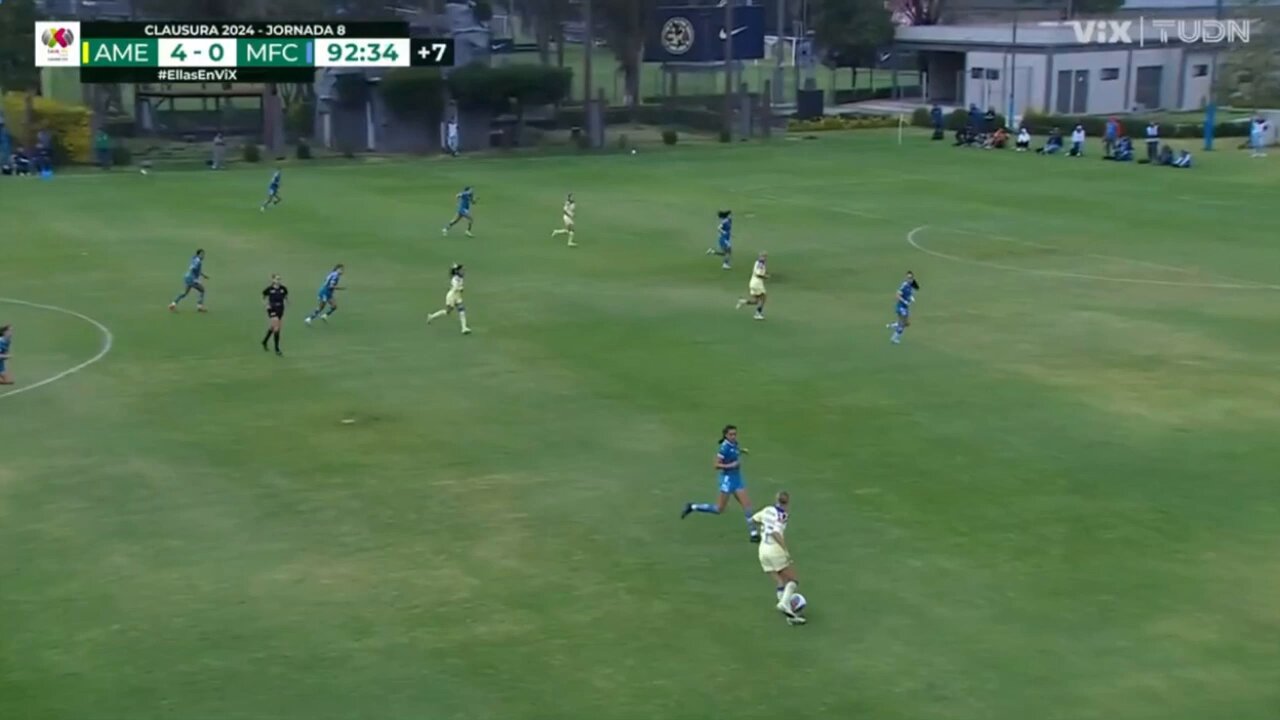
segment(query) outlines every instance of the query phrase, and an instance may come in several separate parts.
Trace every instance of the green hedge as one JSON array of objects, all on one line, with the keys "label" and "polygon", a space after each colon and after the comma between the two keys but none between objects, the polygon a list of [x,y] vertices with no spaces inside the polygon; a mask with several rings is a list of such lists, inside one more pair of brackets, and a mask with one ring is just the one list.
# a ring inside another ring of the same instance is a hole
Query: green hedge
[{"label": "green hedge", "polygon": [[421,119],[429,122],[438,121],[443,111],[445,88],[445,79],[438,68],[400,68],[390,71],[380,82],[378,90],[388,108],[393,114],[402,119]]},{"label": "green hedge", "polygon": [[[664,106],[647,104],[636,107],[635,121],[641,124],[649,125],[682,127],[703,132],[717,132],[722,129],[723,121],[721,113],[692,107]],[[563,129],[585,126],[585,112],[581,106],[563,107],[553,120],[545,123],[530,123],[536,126],[543,125]],[[606,125],[624,124],[631,121],[631,109],[624,107],[608,107],[603,114]]]},{"label": "green hedge", "polygon": [[522,63],[496,67],[469,65],[455,70],[447,80],[450,93],[461,109],[478,110],[500,113],[510,110],[512,101],[524,106],[559,104],[568,96],[572,81],[572,70],[564,68]]},{"label": "green hedge", "polygon": [[[1028,113],[1021,123],[1033,134],[1045,135],[1055,127],[1066,134],[1078,124],[1083,126],[1089,137],[1100,137],[1105,134],[1106,117],[1092,116],[1069,116]],[[1204,134],[1204,123],[1168,123],[1156,118],[1160,125],[1161,138],[1201,138]],[[1119,115],[1119,119],[1129,137],[1142,137],[1152,117],[1139,115]],[[1215,125],[1214,135],[1218,137],[1247,137],[1249,132],[1248,122],[1224,122]],[[967,111],[957,109],[946,116],[946,128],[952,131],[964,128],[968,118]],[[932,128],[932,122],[928,108],[917,108],[912,115],[912,124],[921,127]],[[997,122],[1002,126],[1005,122],[1004,115],[997,115]]]}]

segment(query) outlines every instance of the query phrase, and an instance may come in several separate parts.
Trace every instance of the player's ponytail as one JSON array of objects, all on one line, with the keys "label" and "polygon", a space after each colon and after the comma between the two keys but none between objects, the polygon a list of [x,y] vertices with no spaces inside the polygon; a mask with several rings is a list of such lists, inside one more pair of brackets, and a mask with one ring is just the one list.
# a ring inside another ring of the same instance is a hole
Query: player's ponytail
[{"label": "player's ponytail", "polygon": [[735,425],[729,424],[722,429],[722,433],[718,443],[724,442],[727,438],[728,432],[738,429]]}]

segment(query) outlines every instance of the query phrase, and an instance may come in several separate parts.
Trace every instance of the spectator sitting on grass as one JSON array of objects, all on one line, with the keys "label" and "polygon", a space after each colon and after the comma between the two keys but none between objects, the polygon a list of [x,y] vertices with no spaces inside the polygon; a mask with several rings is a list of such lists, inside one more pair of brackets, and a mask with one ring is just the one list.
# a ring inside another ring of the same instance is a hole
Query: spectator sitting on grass
[{"label": "spectator sitting on grass", "polygon": [[976,136],[971,125],[967,125],[955,132],[955,141],[954,146],[958,147],[971,145],[975,140]]},{"label": "spectator sitting on grass", "polygon": [[989,107],[983,117],[983,134],[994,134],[995,130],[997,130],[996,122],[997,116],[993,108]]},{"label": "spectator sitting on grass", "polygon": [[31,171],[31,161],[29,156],[23,147],[19,147],[13,155],[12,164],[14,175],[29,175]]},{"label": "spectator sitting on grass", "polygon": [[1028,130],[1023,126],[1019,131],[1015,145],[1017,152],[1024,152],[1029,150],[1031,142],[1031,136]]},{"label": "spectator sitting on grass", "polygon": [[1078,124],[1072,132],[1072,144],[1069,153],[1070,157],[1082,157],[1084,148],[1085,138],[1085,131],[1082,125]]},{"label": "spectator sitting on grass", "polygon": [[1126,136],[1121,136],[1114,144],[1112,148],[1111,153],[1102,159],[1125,162],[1134,161],[1132,140]]},{"label": "spectator sitting on grass", "polygon": [[1176,168],[1191,168],[1192,156],[1187,150],[1181,150],[1176,159],[1173,159],[1172,166]]},{"label": "spectator sitting on grass", "polygon": [[984,147],[987,149],[1003,149],[1007,146],[1008,138],[1008,132],[1003,128],[997,128],[997,130],[988,137]]},{"label": "spectator sitting on grass", "polygon": [[1059,129],[1055,127],[1051,130],[1044,146],[1036,151],[1037,154],[1052,155],[1061,152],[1063,148],[1063,139]]},{"label": "spectator sitting on grass", "polygon": [[1170,145],[1166,144],[1160,147],[1157,157],[1157,164],[1163,166],[1172,166],[1175,157],[1174,152]]}]

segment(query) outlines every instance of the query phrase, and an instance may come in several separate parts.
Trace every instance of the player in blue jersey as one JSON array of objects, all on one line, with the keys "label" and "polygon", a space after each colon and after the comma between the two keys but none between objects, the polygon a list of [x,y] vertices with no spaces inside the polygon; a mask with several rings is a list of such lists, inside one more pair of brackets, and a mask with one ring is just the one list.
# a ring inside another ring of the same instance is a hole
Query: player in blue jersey
[{"label": "player in blue jersey", "polygon": [[707,255],[717,255],[723,257],[722,268],[726,270],[731,269],[732,243],[732,219],[730,210],[722,210],[718,212],[719,221],[718,230],[718,244],[716,248],[708,248]]},{"label": "player in blue jersey", "polygon": [[260,211],[264,212],[270,206],[278,205],[281,201],[279,194],[282,172],[278,167],[272,176],[269,184],[267,197],[260,207]]},{"label": "player in blue jersey", "polygon": [[915,302],[915,293],[921,288],[912,271],[908,271],[904,280],[898,289],[895,310],[898,319],[894,323],[889,323],[886,327],[894,330],[890,341],[895,344],[900,343],[905,330],[910,324],[910,306]]},{"label": "player in blue jersey", "polygon": [[336,291],[343,289],[339,284],[344,272],[344,265],[340,263],[334,266],[333,270],[328,273],[318,293],[318,307],[303,321],[309,326],[316,317],[326,321],[338,308],[336,301]]},{"label": "player in blue jersey", "polygon": [[12,385],[14,382],[8,373],[7,364],[10,357],[10,350],[12,339],[13,330],[11,325],[2,325],[0,328],[0,385]]},{"label": "player in blue jersey", "polygon": [[752,507],[741,473],[741,455],[746,454],[747,450],[739,447],[737,427],[733,425],[726,425],[723,430],[714,464],[719,478],[719,495],[716,503],[687,503],[681,514],[682,519],[694,512],[716,514],[722,513],[727,505],[730,496],[735,497],[743,508],[750,541],[757,544],[760,540],[758,529],[752,519],[753,515]]},{"label": "player in blue jersey", "polygon": [[200,280],[210,278],[203,272],[204,250],[198,248],[194,255],[191,259],[188,270],[184,276],[184,289],[168,306],[170,311],[176,311],[178,304],[194,289],[198,292],[197,311],[202,312],[206,311],[204,303],[206,291]]},{"label": "player in blue jersey", "polygon": [[466,235],[472,238],[473,219],[471,213],[471,208],[476,202],[473,190],[471,186],[466,186],[456,197],[458,202],[457,209],[454,219],[447,224],[442,230],[442,234],[447,236],[450,229],[458,223],[465,219],[467,223]]}]

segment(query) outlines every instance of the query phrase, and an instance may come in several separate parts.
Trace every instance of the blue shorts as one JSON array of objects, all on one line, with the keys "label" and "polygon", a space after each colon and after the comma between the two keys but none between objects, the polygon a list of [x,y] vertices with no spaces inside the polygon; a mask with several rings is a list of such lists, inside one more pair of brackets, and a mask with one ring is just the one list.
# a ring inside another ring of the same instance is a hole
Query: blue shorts
[{"label": "blue shorts", "polygon": [[273,197],[279,195],[279,188],[273,186],[268,188],[268,195]]},{"label": "blue shorts", "polygon": [[0,374],[4,374],[6,365],[7,360],[0,360]]},{"label": "blue shorts", "polygon": [[903,303],[897,303],[895,310],[897,315],[901,317],[905,318],[909,317],[910,312],[908,304]]},{"label": "blue shorts", "polygon": [[333,293],[330,291],[323,291],[323,290],[318,293],[318,298],[321,303],[331,303],[333,298]]},{"label": "blue shorts", "polygon": [[186,288],[191,288],[200,283],[198,279],[190,276],[184,276],[184,283]]},{"label": "blue shorts", "polygon": [[740,490],[745,489],[745,484],[740,475],[735,475],[721,474],[719,484],[719,492],[726,494],[732,494]]},{"label": "blue shorts", "polygon": [[469,208],[459,208],[457,212],[458,217],[469,218],[470,216],[470,212]]},{"label": "blue shorts", "polygon": [[732,249],[732,243],[730,242],[721,240],[718,244],[721,251],[726,254],[731,253]]}]

